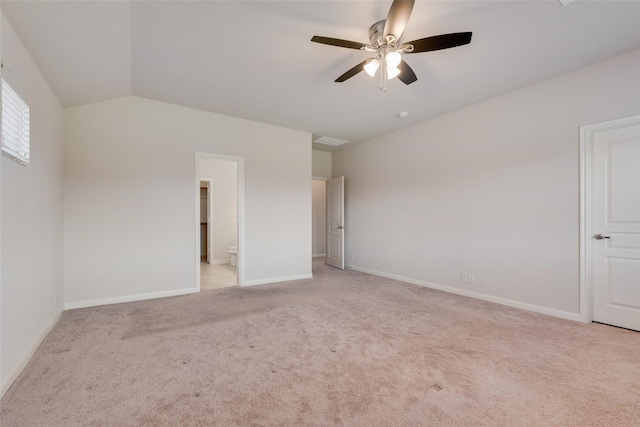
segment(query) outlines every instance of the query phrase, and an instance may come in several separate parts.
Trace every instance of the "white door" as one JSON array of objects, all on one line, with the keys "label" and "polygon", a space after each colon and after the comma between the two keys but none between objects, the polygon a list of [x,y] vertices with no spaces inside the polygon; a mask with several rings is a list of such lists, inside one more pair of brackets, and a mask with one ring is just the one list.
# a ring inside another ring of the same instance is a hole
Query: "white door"
[{"label": "white door", "polygon": [[592,147],[592,191],[590,236],[592,285],[592,320],[604,323],[640,331],[640,116],[629,119],[616,121],[593,126],[591,135]]},{"label": "white door", "polygon": [[326,263],[337,268],[344,269],[344,177],[339,177],[327,181],[327,230]]}]

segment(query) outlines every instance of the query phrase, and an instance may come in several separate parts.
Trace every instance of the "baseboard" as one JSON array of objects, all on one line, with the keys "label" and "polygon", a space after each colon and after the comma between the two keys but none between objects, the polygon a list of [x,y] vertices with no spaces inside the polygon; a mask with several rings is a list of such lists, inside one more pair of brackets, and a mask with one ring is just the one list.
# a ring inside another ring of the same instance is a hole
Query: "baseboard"
[{"label": "baseboard", "polygon": [[65,310],[98,306],[131,302],[168,297],[185,295],[198,292],[197,288],[188,288],[184,289],[135,295],[91,300],[89,300],[67,303],[65,305]]},{"label": "baseboard", "polygon": [[20,359],[18,363],[10,372],[7,377],[2,383],[0,387],[0,400],[2,398],[12,385],[29,362],[41,344],[49,333],[57,323],[64,311],[62,307],[46,325],[30,347]]},{"label": "baseboard", "polygon": [[511,307],[525,310],[573,321],[584,322],[580,314],[535,305],[499,297],[488,295],[447,286],[397,275],[385,273],[356,266],[347,267],[352,270],[387,278],[397,280],[403,282],[426,287],[450,293],[473,298],[495,303]]},{"label": "baseboard", "polygon": [[220,259],[216,260],[212,260],[208,263],[210,264],[215,265],[227,264],[230,264],[230,259]]},{"label": "baseboard", "polygon": [[326,254],[324,253],[322,254],[314,254],[313,253],[312,258],[317,258],[326,257]]},{"label": "baseboard", "polygon": [[253,286],[274,283],[283,282],[296,280],[311,279],[313,274],[304,274],[302,275],[290,276],[256,280],[246,281],[241,285],[242,287],[249,286]]}]

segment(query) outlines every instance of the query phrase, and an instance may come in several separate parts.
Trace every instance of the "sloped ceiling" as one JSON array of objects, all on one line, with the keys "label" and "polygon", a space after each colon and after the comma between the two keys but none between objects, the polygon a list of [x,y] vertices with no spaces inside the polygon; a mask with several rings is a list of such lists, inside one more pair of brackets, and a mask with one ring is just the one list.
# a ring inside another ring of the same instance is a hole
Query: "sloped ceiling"
[{"label": "sloped ceiling", "polygon": [[[129,95],[133,95],[358,142],[498,95],[636,49],[640,49],[640,1],[576,1],[564,7],[557,1],[417,1],[403,39],[410,40],[450,32],[473,31],[473,41],[468,45],[448,50],[404,56],[419,78],[408,87],[396,79],[389,81],[387,92],[378,91],[379,80],[362,73],[344,83],[334,83],[335,78],[371,54],[309,42],[314,34],[368,43],[368,27],[385,17],[392,1],[3,1],[1,6],[65,108]],[[409,111],[409,119],[397,119],[399,111]]]}]

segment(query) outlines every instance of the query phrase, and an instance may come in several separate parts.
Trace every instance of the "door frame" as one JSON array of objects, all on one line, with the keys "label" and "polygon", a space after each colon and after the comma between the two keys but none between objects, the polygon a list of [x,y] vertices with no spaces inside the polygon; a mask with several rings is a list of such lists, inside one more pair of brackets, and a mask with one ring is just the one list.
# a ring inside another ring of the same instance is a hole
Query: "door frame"
[{"label": "door frame", "polygon": [[591,262],[593,253],[591,235],[593,234],[591,210],[592,206],[593,180],[592,168],[593,164],[593,144],[595,134],[629,125],[640,121],[640,114],[627,117],[580,127],[580,253],[579,270],[580,296],[580,321],[587,323],[592,323],[592,296],[593,286],[591,270]]},{"label": "door frame", "polygon": [[200,246],[201,242],[200,235],[200,183],[201,179],[200,168],[200,161],[210,159],[234,162],[237,163],[237,174],[238,178],[237,195],[237,214],[237,231],[238,235],[237,246],[237,284],[243,287],[245,274],[245,259],[244,255],[245,239],[244,229],[245,225],[244,198],[244,158],[240,157],[222,155],[211,153],[195,152],[195,169],[196,203],[195,207],[196,227],[196,237],[194,257],[196,261],[196,283],[195,287],[198,292],[200,291]]}]

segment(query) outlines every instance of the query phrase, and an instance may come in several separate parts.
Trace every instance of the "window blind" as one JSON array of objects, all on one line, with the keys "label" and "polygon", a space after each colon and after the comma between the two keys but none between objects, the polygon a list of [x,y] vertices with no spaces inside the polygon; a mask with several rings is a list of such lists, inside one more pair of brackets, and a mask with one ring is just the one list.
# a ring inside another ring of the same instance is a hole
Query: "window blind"
[{"label": "window blind", "polygon": [[29,107],[25,101],[18,95],[4,79],[2,79],[2,149],[3,153],[16,161],[25,165],[29,163],[30,155],[30,130]]}]

